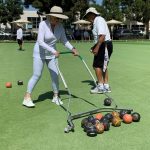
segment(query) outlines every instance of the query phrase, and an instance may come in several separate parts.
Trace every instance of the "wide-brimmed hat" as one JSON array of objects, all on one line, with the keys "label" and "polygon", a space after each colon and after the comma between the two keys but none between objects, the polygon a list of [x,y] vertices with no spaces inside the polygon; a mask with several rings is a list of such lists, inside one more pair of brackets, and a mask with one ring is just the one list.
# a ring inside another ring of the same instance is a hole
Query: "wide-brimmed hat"
[{"label": "wide-brimmed hat", "polygon": [[63,12],[62,8],[57,6],[53,6],[50,10],[50,13],[45,15],[56,17],[62,19],[68,19],[68,16],[64,15]]},{"label": "wide-brimmed hat", "polygon": [[86,17],[88,13],[92,13],[96,15],[100,15],[99,11],[98,13],[97,11],[94,7],[90,7],[90,8],[86,10],[86,14],[82,17]]}]

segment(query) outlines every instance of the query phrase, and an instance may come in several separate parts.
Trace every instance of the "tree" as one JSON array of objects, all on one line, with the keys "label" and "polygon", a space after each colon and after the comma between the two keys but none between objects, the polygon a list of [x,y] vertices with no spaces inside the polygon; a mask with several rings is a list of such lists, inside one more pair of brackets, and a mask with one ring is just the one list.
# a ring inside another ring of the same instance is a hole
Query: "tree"
[{"label": "tree", "polygon": [[6,3],[1,3],[0,6],[0,22],[6,24],[8,22],[12,22],[12,21],[20,18],[20,14],[23,14],[23,8],[21,4],[22,4],[21,1],[22,0],[7,0]]},{"label": "tree", "polygon": [[21,0],[7,0],[6,3],[6,8],[8,12],[7,20],[10,22],[12,22],[14,20],[19,19],[21,14],[23,14],[23,8]]},{"label": "tree", "polygon": [[150,0],[144,0],[145,6],[144,5],[143,16],[143,22],[145,23],[146,27],[146,38],[149,39],[149,28],[150,14]]},{"label": "tree", "polygon": [[69,21],[73,21],[74,15],[76,11],[80,11],[82,16],[84,14],[86,9],[87,9],[89,5],[89,1],[91,1],[95,2],[95,0],[24,0],[26,1],[24,3],[27,8],[30,4],[34,5],[32,6],[39,9],[39,14],[42,13],[49,13],[51,7],[55,5],[58,6],[62,7],[66,15],[68,15],[70,19],[69,20]]},{"label": "tree", "polygon": [[121,5],[122,11],[125,15],[127,19],[132,20],[140,21],[144,23],[145,23],[146,27],[146,38],[149,38],[149,28],[150,12],[150,0],[121,0]]},{"label": "tree", "polygon": [[106,20],[114,19],[122,21],[123,17],[123,15],[120,8],[120,0],[103,0],[102,7],[102,12],[101,10],[102,15],[102,17],[103,15]]},{"label": "tree", "polygon": [[141,18],[143,17],[143,13],[142,13],[144,6],[143,0],[121,0],[121,9],[123,14],[125,14],[125,15],[128,20],[132,20],[133,22],[133,20],[142,21]]},{"label": "tree", "polygon": [[8,10],[6,8],[4,3],[0,3],[0,23],[2,23],[6,24],[7,22]]}]

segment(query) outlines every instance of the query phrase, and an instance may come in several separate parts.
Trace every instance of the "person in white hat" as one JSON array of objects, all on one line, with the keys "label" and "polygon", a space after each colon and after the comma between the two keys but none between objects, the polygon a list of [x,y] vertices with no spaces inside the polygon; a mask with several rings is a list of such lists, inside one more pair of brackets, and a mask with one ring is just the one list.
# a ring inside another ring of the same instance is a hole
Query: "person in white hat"
[{"label": "person in white hat", "polygon": [[95,44],[91,49],[91,51],[94,55],[93,63],[93,67],[95,71],[98,83],[97,87],[91,90],[91,93],[98,93],[111,92],[110,86],[108,82],[108,70],[107,66],[110,59],[111,55],[113,51],[113,45],[111,39],[109,30],[106,22],[104,18],[100,16],[100,13],[93,7],[89,7],[91,8],[87,9],[86,13],[84,16],[87,20],[93,23],[93,28],[92,30]]},{"label": "person in white hat", "polygon": [[17,38],[16,36],[19,47],[19,50],[22,50],[23,36],[23,34],[22,25],[18,23],[17,26]]},{"label": "person in white hat", "polygon": [[31,95],[32,92],[34,88],[41,76],[45,62],[47,66],[51,76],[53,93],[54,93],[53,97],[52,102],[58,105],[62,105],[63,103],[60,98],[59,95],[59,89],[58,72],[56,64],[58,62],[57,58],[59,57],[59,52],[57,48],[56,47],[56,42],[60,40],[66,48],[68,48],[75,56],[78,55],[78,51],[73,47],[67,39],[66,36],[64,28],[61,22],[61,20],[69,19],[68,18],[68,16],[64,15],[63,12],[62,8],[57,6],[53,6],[50,10],[50,14],[46,14],[47,18],[45,21],[40,22],[39,27],[37,41],[34,47],[33,56],[33,74],[28,83],[27,90],[25,96],[24,95],[23,105],[29,107],[34,107],[35,105],[32,100]]}]

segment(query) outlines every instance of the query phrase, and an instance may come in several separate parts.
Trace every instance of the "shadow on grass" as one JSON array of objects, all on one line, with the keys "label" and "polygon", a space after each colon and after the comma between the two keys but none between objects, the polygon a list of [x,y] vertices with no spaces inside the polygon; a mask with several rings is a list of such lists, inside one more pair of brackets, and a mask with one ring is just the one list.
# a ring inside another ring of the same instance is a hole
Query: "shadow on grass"
[{"label": "shadow on grass", "polygon": [[92,86],[91,89],[95,87],[95,85],[94,81],[90,80],[85,80],[83,81],[82,82],[82,83],[86,83],[90,86]]},{"label": "shadow on grass", "polygon": [[[97,106],[89,101],[85,99],[72,94],[67,98],[64,99],[68,99],[68,104],[69,102],[69,97],[71,101],[72,98],[76,99],[84,101],[84,102],[97,108]],[[69,108],[67,108],[62,105],[60,105],[63,110],[71,114],[71,112],[67,109]]]},{"label": "shadow on grass", "polygon": [[[52,99],[53,97],[53,92],[51,91],[49,92],[47,92],[40,95],[39,96],[37,100],[33,100],[34,103],[41,102],[48,99]],[[60,95],[65,95],[69,93],[66,91],[60,90],[59,93],[60,91]]]},{"label": "shadow on grass", "polygon": [[[68,95],[68,97],[61,99],[63,100],[68,99],[68,104],[69,102],[69,98],[72,99],[72,98],[75,99],[81,100],[88,104],[93,105],[91,106],[98,107],[96,105],[85,99],[81,97],[79,97],[75,95],[71,94],[70,96],[68,92],[68,91],[61,90],[59,91],[60,95]],[[49,92],[47,92],[40,95],[39,96],[37,100],[33,100],[34,103],[36,103],[44,101],[48,99],[52,99],[53,97],[53,92],[51,91]]]}]

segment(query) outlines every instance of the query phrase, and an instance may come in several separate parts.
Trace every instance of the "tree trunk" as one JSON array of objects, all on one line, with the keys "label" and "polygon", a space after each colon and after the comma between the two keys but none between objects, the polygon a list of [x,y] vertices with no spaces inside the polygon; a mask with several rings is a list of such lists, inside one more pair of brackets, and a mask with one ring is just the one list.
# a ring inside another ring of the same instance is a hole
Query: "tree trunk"
[{"label": "tree trunk", "polygon": [[146,39],[150,39],[149,34],[149,22],[150,21],[146,22]]}]

